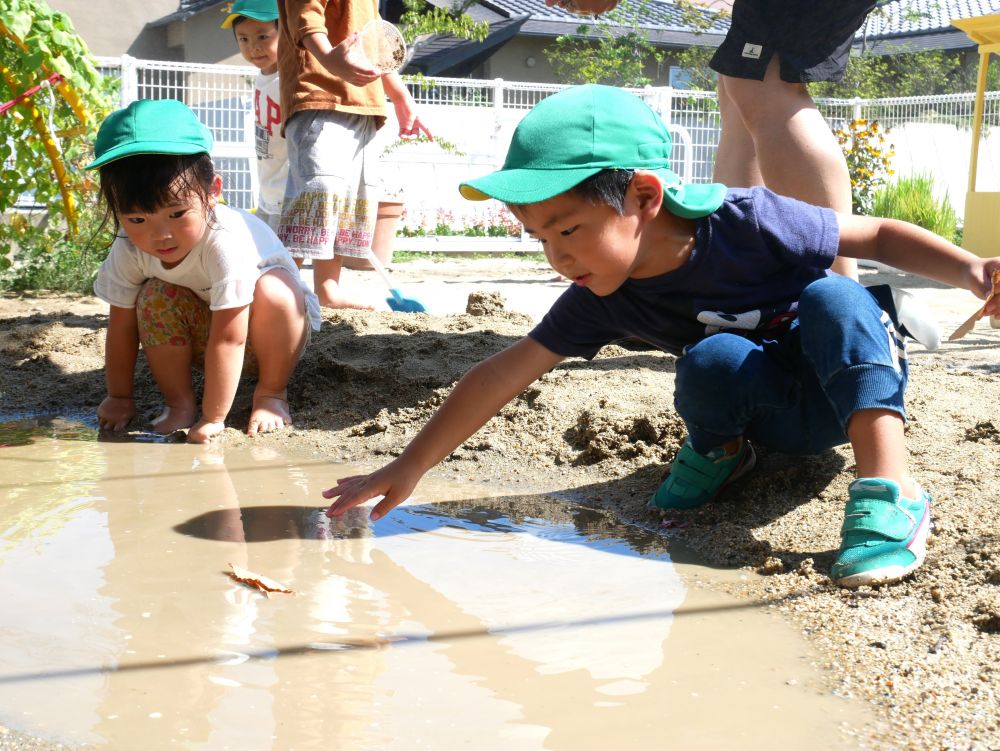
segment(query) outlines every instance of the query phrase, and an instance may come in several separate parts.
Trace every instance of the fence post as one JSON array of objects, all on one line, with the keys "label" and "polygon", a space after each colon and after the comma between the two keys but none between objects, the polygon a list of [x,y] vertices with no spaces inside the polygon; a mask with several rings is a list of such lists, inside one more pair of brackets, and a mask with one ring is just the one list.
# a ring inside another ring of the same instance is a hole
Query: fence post
[{"label": "fence post", "polygon": [[493,79],[493,95],[494,101],[493,108],[494,122],[492,138],[492,156],[494,165],[498,166],[502,164],[504,160],[504,156],[500,154],[499,134],[502,127],[502,115],[504,107],[505,89],[504,79],[499,78]]},{"label": "fence post", "polygon": [[120,65],[120,75],[121,79],[120,92],[120,107],[124,108],[134,101],[138,100],[138,68],[135,58],[125,54],[121,56]]},{"label": "fence post", "polygon": [[862,119],[862,99],[856,97],[851,100],[852,112],[852,120],[858,120]]},{"label": "fence post", "polygon": [[672,121],[673,117],[673,95],[674,89],[671,87],[654,87],[647,84],[644,89],[645,99],[652,109],[657,112],[668,126]]}]

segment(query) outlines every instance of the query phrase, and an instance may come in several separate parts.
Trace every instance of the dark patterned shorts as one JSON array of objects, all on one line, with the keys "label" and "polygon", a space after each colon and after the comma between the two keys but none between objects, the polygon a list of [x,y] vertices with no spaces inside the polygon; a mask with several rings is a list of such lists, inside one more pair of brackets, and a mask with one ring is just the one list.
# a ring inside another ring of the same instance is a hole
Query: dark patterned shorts
[{"label": "dark patterned shorts", "polygon": [[710,67],[720,74],[741,78],[763,80],[769,62],[774,54],[779,55],[781,80],[792,83],[842,80],[855,33],[861,27],[867,16],[878,4],[877,0],[735,0],[732,10],[732,22],[728,34],[710,61]]}]

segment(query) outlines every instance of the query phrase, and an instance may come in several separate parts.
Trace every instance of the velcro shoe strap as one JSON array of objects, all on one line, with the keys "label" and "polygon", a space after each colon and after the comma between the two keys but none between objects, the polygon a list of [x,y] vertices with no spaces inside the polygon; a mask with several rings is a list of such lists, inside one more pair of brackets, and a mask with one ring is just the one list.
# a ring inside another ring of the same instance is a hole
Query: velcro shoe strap
[{"label": "velcro shoe strap", "polygon": [[914,525],[913,519],[895,504],[884,500],[859,499],[848,502],[841,533],[864,531],[872,532],[891,540],[902,541],[908,538],[912,532]]},{"label": "velcro shoe strap", "polygon": [[710,488],[718,484],[719,467],[714,461],[691,450],[678,456],[671,468],[670,475],[675,479],[703,489]]}]

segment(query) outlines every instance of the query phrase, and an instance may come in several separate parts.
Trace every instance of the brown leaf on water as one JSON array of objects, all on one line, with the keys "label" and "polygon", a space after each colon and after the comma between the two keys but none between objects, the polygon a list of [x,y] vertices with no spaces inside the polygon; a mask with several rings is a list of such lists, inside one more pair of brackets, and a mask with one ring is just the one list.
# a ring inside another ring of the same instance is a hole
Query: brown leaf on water
[{"label": "brown leaf on water", "polygon": [[294,591],[275,581],[265,576],[255,573],[237,565],[229,563],[230,571],[224,572],[234,580],[240,583],[255,589],[269,597],[271,592],[285,593],[295,595]]}]

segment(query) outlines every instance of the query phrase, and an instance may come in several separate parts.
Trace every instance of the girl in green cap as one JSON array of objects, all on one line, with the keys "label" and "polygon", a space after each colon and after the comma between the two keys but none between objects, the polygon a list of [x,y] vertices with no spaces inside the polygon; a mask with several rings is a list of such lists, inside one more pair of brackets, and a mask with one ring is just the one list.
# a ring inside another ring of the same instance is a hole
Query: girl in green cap
[{"label": "girl in green cap", "polygon": [[[286,397],[287,382],[313,330],[320,327],[318,300],[301,279],[292,258],[271,229],[249,213],[220,204],[221,179],[215,172],[209,155],[213,137],[186,105],[174,100],[138,101],[110,115],[100,128],[90,169],[100,169],[101,190],[117,235],[94,283],[95,294],[111,306],[106,345],[107,396],[96,410],[101,429],[123,430],[137,413],[133,393],[134,372],[140,343],[166,405],[152,424],[154,431],[164,434],[187,428],[189,442],[204,443],[222,432],[243,371],[257,374],[257,381],[247,433],[251,435],[279,429],[292,421]],[[200,411],[191,378],[194,367],[204,370],[204,388]]]}]

